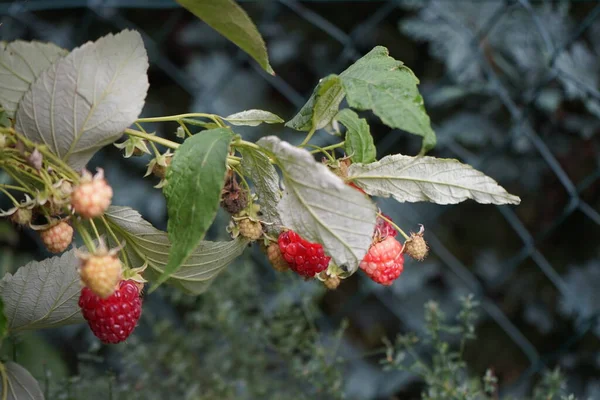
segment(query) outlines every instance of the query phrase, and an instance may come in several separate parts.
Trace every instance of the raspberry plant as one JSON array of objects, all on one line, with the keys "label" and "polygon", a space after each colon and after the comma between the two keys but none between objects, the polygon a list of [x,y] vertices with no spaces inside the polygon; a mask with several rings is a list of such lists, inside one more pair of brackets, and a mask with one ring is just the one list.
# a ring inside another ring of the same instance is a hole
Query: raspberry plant
[{"label": "raspberry plant", "polygon": [[[362,266],[376,282],[388,285],[402,273],[404,247],[411,248],[414,258],[423,259],[427,249],[422,230],[411,238],[379,210],[372,197],[392,197],[400,202],[426,201],[449,205],[469,199],[488,204],[518,204],[520,200],[484,174],[456,160],[435,158],[425,155],[437,142],[418,89],[419,81],[407,66],[390,56],[386,48],[378,46],[341,73],[323,78],[299,113],[284,125],[299,132],[295,145],[272,135],[251,143],[236,133],[236,127],[284,123],[283,119],[271,112],[253,109],[226,116],[199,112],[140,118],[149,84],[147,75],[148,59],[140,33],[127,30],[91,41],[69,52],[47,43],[15,41],[0,47],[0,87],[0,103],[4,117],[0,133],[0,166],[14,182],[0,185],[0,190],[15,206],[3,214],[24,228],[36,229],[51,252],[64,252],[61,256],[26,264],[13,275],[7,274],[0,282],[4,316],[0,335],[87,321],[102,342],[121,342],[131,333],[141,312],[140,286],[149,279],[152,291],[165,282],[191,294],[201,294],[228,264],[243,253],[250,243],[268,248],[277,270],[285,270],[279,256],[302,278],[322,280],[328,288],[335,288]],[[158,231],[128,206],[109,206],[114,192],[99,169],[94,176],[85,167],[97,151],[111,143],[124,150],[125,158],[146,153],[152,155],[147,174],[155,174],[168,204],[168,232]],[[264,44],[248,17],[230,0],[219,1],[228,11],[218,11],[201,1],[180,1],[183,5],[245,50],[272,74]],[[372,111],[386,126],[422,137],[422,150],[416,157],[397,153],[378,159],[368,122],[355,111]],[[203,240],[221,204],[230,212],[232,240],[221,243]],[[174,137],[164,138],[149,132],[151,123],[178,123]],[[0,363],[3,383],[18,375],[34,381],[20,366]],[[310,139],[322,131],[340,138],[338,143],[324,147],[313,145]],[[70,248],[73,228],[84,248]],[[403,244],[395,239],[398,232],[403,238]],[[277,242],[281,255],[272,248]],[[340,108],[344,99],[349,108]]]}]

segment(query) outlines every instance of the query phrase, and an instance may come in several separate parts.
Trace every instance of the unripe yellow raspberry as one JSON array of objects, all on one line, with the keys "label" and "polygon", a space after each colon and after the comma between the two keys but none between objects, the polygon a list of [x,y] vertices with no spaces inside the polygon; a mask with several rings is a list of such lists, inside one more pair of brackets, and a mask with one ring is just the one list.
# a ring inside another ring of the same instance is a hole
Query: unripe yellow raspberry
[{"label": "unripe yellow raspberry", "polygon": [[267,255],[270,262],[272,266],[276,271],[281,272],[288,270],[290,265],[285,261],[277,243],[271,243],[267,248]]},{"label": "unripe yellow raspberry", "polygon": [[100,298],[107,298],[113,294],[122,278],[122,265],[117,255],[108,252],[102,251],[98,254],[80,255],[81,263],[79,272],[82,283]]}]

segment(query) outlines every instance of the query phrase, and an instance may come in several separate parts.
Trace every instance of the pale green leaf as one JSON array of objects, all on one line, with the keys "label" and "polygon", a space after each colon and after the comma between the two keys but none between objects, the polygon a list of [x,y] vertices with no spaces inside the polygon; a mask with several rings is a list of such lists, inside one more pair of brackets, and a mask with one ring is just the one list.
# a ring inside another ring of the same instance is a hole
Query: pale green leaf
[{"label": "pale green leaf", "polygon": [[349,167],[348,179],[361,188],[370,195],[384,197],[392,197],[401,202],[412,202],[425,201],[440,204],[455,204],[471,198],[479,203],[488,204],[520,204],[520,198],[510,194],[495,181],[481,172],[476,170],[470,166],[453,159],[440,159],[432,157],[413,157],[401,155],[392,155],[370,164],[353,164]]},{"label": "pale green leaf", "polygon": [[24,94],[28,91],[30,86],[40,74],[57,60],[67,55],[67,51],[53,44],[34,41],[28,42],[18,40],[10,43],[0,42],[0,102],[9,117],[14,117],[16,111],[19,103]]},{"label": "pale green leaf", "polygon": [[141,36],[136,32],[127,30],[115,35],[110,34],[94,42],[89,42],[74,50],[67,56],[57,61],[42,73],[23,97],[16,112],[16,129],[35,142],[43,143],[75,169],[81,169],[100,148],[115,141],[138,117],[143,107],[148,85],[147,71],[148,59]]},{"label": "pale green leaf", "polygon": [[376,148],[372,136],[370,132],[370,128],[366,120],[359,118],[355,112],[349,109],[343,109],[336,115],[335,119],[341,123],[346,127],[345,141],[344,145],[346,153],[354,163],[369,163],[375,161],[376,157]]},{"label": "pale green leaf", "polygon": [[6,274],[0,282],[0,295],[4,303],[4,311],[8,321],[8,328],[10,332],[26,330],[47,328],[82,322],[83,320],[77,303],[81,289],[80,279],[77,270],[80,263],[73,249],[58,257],[48,258],[42,261],[33,261],[19,268],[14,275]]},{"label": "pale green leaf", "polygon": [[257,126],[263,123],[272,124],[282,123],[285,121],[275,114],[267,111],[261,110],[252,109],[233,114],[223,118],[225,120],[229,122],[230,124],[238,126]]},{"label": "pale green leaf", "polygon": [[[144,274],[148,278],[155,279],[162,275],[168,262],[168,258],[171,246],[167,233],[154,228],[150,223],[144,220],[138,212],[128,207],[113,207],[109,208],[106,215],[111,226],[119,241],[126,241],[125,250],[134,266],[138,267],[148,260],[148,268]],[[175,273],[171,274],[166,283],[177,287],[191,294],[200,294],[206,290],[212,282],[233,260],[241,255],[247,246],[248,242],[239,238],[233,241],[221,242],[201,241],[192,252],[190,256]],[[108,240],[112,240],[110,235],[106,235]]]},{"label": "pale green leaf", "polygon": [[390,57],[386,48],[378,46],[356,62],[340,75],[341,82],[349,105],[359,110],[371,110],[387,125],[393,128],[398,128],[423,137],[422,151],[426,151],[434,147],[436,143],[436,138],[424,106],[424,101],[417,88],[419,81],[411,70],[401,62]]},{"label": "pale green leaf", "polygon": [[371,245],[377,212],[377,207],[367,196],[347,185],[324,165],[315,161],[312,155],[307,151],[282,141],[275,136],[264,137],[256,143],[272,152],[276,157],[283,174],[284,184],[284,195],[278,206],[284,226],[292,229],[307,240],[322,243],[326,253],[332,257],[335,263],[346,268],[347,272],[354,273]]},{"label": "pale green leaf", "polygon": [[[3,375],[4,375],[0,381],[0,393],[6,393],[7,395],[6,400],[44,400],[44,395],[37,380],[24,368],[15,362],[10,361],[3,364]],[[7,387],[3,388],[3,381],[6,381]]]},{"label": "pale green leaf", "polygon": [[245,52],[258,62],[261,67],[270,74],[274,76],[274,71],[269,63],[268,54],[264,41],[253,22],[243,9],[234,0],[176,0],[185,8],[239,47]]},{"label": "pale green leaf", "polygon": [[268,156],[259,150],[245,147],[240,147],[238,150],[242,156],[241,169],[242,174],[251,179],[255,187],[255,192],[258,197],[258,201],[261,206],[262,215],[261,219],[267,223],[267,230],[276,230],[282,225],[277,206],[281,198],[281,191],[279,183],[279,175],[270,161]]},{"label": "pale green leaf", "polygon": [[223,128],[204,131],[185,140],[175,153],[167,173],[166,182],[164,193],[167,201],[168,215],[168,235],[172,245],[169,255],[169,260],[160,278],[155,282],[155,287],[166,280],[173,273],[177,271],[198,245],[203,238],[214,219],[218,210],[225,177],[229,146],[233,136],[231,130]]},{"label": "pale green leaf", "polygon": [[339,109],[339,105],[345,96],[339,75],[329,75],[321,80],[306,103],[292,120],[288,121],[285,125],[299,131],[312,131],[326,127],[336,115]]}]

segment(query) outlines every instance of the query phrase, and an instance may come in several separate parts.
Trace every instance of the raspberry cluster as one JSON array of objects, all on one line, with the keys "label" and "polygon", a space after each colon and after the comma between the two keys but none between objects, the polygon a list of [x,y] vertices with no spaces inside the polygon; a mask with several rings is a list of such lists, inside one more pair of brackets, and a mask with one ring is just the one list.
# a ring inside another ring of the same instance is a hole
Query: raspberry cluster
[{"label": "raspberry cluster", "polygon": [[327,268],[329,264],[331,257],[325,255],[321,244],[309,242],[302,238],[294,231],[289,230],[280,234],[278,240],[279,248],[284,259],[293,271],[302,276],[309,278],[313,277]]}]

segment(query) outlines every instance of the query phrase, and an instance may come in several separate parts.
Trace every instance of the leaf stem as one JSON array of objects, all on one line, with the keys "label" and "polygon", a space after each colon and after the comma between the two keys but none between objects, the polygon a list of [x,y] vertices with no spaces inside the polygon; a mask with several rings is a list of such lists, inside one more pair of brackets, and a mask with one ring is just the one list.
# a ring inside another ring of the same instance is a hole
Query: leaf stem
[{"label": "leaf stem", "polygon": [[303,141],[299,146],[300,147],[304,147],[310,140],[316,131],[315,127],[313,127],[309,132]]},{"label": "leaf stem", "polygon": [[17,207],[19,206],[19,202],[4,188],[0,186],[0,192],[4,193],[13,203],[15,207]]},{"label": "leaf stem", "polygon": [[17,190],[25,193],[29,193],[29,190],[23,187],[13,185],[5,184],[0,184],[0,187],[4,187],[2,188],[13,190]]},{"label": "leaf stem", "polygon": [[160,122],[166,122],[171,121],[178,122],[185,118],[206,118],[210,119],[218,125],[224,128],[224,124],[220,121],[220,117],[214,114],[198,113],[187,113],[175,115],[158,117],[145,118],[141,118],[135,121],[139,123]]},{"label": "leaf stem", "polygon": [[96,251],[96,247],[87,229],[74,218],[73,221],[74,225],[75,225],[77,230],[84,242],[86,246],[90,252],[95,253]]},{"label": "leaf stem", "polygon": [[177,149],[181,144],[157,136],[155,135],[127,128],[124,132],[129,135],[139,137],[147,140],[151,142],[157,143],[169,148],[173,149]]},{"label": "leaf stem", "polygon": [[316,150],[311,151],[311,154],[318,153],[316,152],[323,151],[332,150],[337,148],[342,147],[345,145],[345,141],[342,141],[342,142],[324,147],[320,147],[312,145],[310,145],[308,146],[318,149]]},{"label": "leaf stem", "polygon": [[98,230],[95,224],[93,219],[90,219],[89,222],[92,227],[93,230],[99,242],[101,241],[100,235]]},{"label": "leaf stem", "polygon": [[392,225],[406,240],[410,240],[410,237],[396,224],[391,220],[379,212],[378,215],[381,218]]}]

